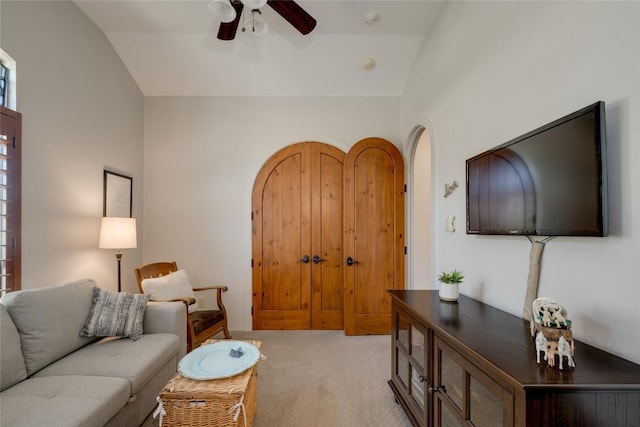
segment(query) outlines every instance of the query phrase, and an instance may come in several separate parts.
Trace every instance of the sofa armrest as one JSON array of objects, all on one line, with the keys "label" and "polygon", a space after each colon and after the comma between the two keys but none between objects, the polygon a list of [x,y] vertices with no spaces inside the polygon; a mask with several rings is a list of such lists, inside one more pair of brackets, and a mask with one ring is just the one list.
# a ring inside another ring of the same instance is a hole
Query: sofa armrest
[{"label": "sofa armrest", "polygon": [[143,329],[145,334],[150,333],[172,333],[178,335],[181,343],[181,350],[178,356],[178,361],[186,354],[187,348],[187,312],[185,304],[179,301],[169,302],[163,302],[149,301],[145,310],[144,323]]}]

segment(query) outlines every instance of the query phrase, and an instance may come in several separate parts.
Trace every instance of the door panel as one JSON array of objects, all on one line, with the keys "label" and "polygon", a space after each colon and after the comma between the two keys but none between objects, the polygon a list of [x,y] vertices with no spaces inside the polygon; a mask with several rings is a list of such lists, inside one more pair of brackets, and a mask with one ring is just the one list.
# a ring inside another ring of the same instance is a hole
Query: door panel
[{"label": "door panel", "polygon": [[342,257],[343,253],[343,165],[345,154],[340,150],[324,144],[314,144],[311,151],[312,173],[312,237],[313,257],[318,256],[318,262],[312,264],[312,329],[343,329],[344,294]]},{"label": "door panel", "polygon": [[284,149],[267,161],[259,174],[254,187],[253,200],[253,260],[254,264],[253,273],[253,329],[308,329],[310,325],[310,288],[311,262],[300,262],[305,255],[309,256],[310,242],[309,167],[309,150],[307,145],[295,145]]},{"label": "door panel", "polygon": [[394,145],[380,138],[368,138],[357,143],[349,152],[345,160],[345,258],[350,257],[356,262],[344,268],[345,284],[345,331],[346,335],[371,334],[388,334],[391,329],[391,302],[386,289],[404,289],[404,170],[402,156]]}]

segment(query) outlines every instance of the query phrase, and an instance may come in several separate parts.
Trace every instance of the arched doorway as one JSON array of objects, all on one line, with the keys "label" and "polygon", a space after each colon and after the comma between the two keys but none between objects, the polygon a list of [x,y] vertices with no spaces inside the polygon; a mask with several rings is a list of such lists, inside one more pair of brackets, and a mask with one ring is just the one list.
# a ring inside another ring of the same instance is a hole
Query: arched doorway
[{"label": "arched doorway", "polygon": [[408,213],[409,256],[408,263],[408,287],[412,289],[424,289],[435,288],[435,275],[433,271],[433,239],[432,235],[433,221],[432,213],[433,209],[432,178],[432,142],[428,129],[421,125],[416,125],[412,131],[407,142],[408,146],[410,165],[408,177],[409,182]]}]

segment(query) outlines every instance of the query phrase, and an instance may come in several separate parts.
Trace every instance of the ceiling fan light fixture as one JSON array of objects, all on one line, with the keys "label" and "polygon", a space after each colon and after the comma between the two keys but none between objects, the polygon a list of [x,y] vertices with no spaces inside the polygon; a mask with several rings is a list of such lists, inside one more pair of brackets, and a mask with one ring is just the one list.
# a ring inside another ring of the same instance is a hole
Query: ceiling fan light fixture
[{"label": "ceiling fan light fixture", "polygon": [[261,12],[255,8],[252,12],[252,33],[255,37],[259,37],[265,35],[268,31],[268,27],[265,21],[260,16]]},{"label": "ceiling fan light fixture", "polygon": [[265,6],[267,2],[267,0],[242,0],[242,2],[245,6],[251,10],[259,9]]},{"label": "ceiling fan light fixture", "polygon": [[208,9],[211,15],[218,18],[222,22],[227,23],[231,22],[235,20],[237,15],[235,10],[231,4],[230,0],[213,0],[208,4]]}]

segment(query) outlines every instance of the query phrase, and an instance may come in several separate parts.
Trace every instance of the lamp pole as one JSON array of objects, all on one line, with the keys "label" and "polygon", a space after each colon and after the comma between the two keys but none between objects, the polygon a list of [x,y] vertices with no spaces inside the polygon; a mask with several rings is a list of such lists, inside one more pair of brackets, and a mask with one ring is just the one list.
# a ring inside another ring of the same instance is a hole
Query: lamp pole
[{"label": "lamp pole", "polygon": [[123,254],[119,249],[115,254],[117,260],[118,272],[118,292],[121,292],[121,261]]}]

